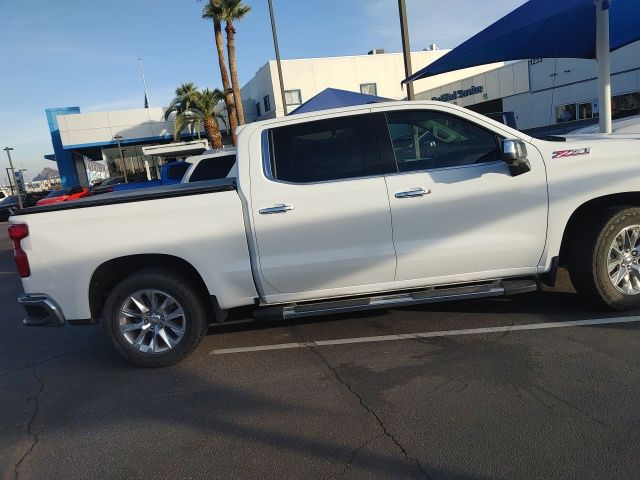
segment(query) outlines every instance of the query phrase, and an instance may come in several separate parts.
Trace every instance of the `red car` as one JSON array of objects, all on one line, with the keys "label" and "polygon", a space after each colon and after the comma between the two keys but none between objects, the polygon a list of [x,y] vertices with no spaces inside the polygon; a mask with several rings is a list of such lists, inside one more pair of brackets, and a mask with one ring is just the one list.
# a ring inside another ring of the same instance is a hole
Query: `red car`
[{"label": "red car", "polygon": [[78,186],[76,187],[65,188],[53,191],[48,195],[35,204],[39,206],[73,200],[89,196],[90,192],[88,188]]}]

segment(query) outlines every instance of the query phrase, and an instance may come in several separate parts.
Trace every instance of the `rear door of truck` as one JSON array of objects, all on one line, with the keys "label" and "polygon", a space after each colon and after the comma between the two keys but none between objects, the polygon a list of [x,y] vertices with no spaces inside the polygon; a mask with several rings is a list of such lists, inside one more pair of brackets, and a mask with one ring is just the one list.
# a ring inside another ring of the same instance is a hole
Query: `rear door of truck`
[{"label": "rear door of truck", "polygon": [[260,277],[265,295],[289,294],[333,291],[343,288],[360,288],[365,285],[393,282],[396,265],[392,234],[389,200],[371,117],[368,110],[311,121],[307,120],[262,131],[261,138],[263,161],[260,169],[255,161],[251,168],[251,210],[259,259]]}]

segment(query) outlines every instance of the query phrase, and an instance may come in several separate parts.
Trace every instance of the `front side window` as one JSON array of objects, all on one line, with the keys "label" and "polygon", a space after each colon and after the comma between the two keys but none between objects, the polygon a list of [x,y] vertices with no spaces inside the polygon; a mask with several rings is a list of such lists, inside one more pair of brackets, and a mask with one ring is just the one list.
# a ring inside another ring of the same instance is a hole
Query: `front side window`
[{"label": "front side window", "polygon": [[497,135],[479,126],[455,116],[435,111],[407,111],[387,113],[387,121],[398,171],[401,172],[453,167],[494,161],[501,159],[501,155]]},{"label": "front side window", "polygon": [[275,179],[295,183],[309,183],[377,175],[382,173],[380,158],[370,115],[358,115],[304,123],[276,128],[270,131],[271,176]]}]

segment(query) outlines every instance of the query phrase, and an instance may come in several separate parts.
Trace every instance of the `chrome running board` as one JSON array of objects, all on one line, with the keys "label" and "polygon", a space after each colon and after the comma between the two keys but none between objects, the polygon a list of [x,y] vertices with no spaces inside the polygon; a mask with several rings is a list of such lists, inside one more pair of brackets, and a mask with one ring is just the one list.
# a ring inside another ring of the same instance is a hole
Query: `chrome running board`
[{"label": "chrome running board", "polygon": [[288,319],[365,310],[390,308],[420,304],[491,297],[537,291],[537,281],[533,279],[523,279],[521,280],[513,280],[495,281],[457,286],[433,287],[401,293],[386,293],[372,296],[291,304],[265,307],[256,311],[253,317],[257,320]]}]

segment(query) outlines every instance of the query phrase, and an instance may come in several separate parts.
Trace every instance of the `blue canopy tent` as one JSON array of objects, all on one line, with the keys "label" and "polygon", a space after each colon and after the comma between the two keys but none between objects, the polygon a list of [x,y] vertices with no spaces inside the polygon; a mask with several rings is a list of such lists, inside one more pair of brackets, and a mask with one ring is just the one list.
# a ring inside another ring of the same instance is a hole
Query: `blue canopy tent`
[{"label": "blue canopy tent", "polygon": [[338,89],[332,88],[327,88],[310,99],[288,114],[289,115],[329,109],[389,101],[387,98]]},{"label": "blue canopy tent", "polygon": [[597,59],[601,111],[600,120],[601,131],[611,133],[610,52],[625,46],[640,39],[640,0],[530,0],[431,64],[407,78],[404,83],[460,69],[497,62],[533,58],[574,58]]}]

